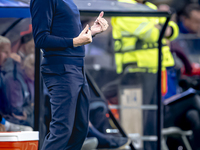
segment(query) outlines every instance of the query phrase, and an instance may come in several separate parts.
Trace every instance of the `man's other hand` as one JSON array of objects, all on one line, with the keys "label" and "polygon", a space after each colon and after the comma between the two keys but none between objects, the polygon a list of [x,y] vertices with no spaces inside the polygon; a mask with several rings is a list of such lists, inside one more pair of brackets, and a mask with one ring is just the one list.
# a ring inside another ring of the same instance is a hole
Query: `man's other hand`
[{"label": "man's other hand", "polygon": [[79,35],[79,36],[73,39],[73,43],[74,47],[77,47],[83,45],[88,44],[92,42],[92,38],[91,31],[89,29],[89,25],[86,25],[86,26],[83,30]]}]

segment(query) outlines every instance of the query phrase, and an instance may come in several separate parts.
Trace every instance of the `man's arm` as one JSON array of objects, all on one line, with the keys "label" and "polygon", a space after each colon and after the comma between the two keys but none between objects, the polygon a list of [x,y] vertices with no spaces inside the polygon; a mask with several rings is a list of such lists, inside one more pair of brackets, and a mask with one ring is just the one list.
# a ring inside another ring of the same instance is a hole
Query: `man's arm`
[{"label": "man's arm", "polygon": [[36,47],[41,48],[62,48],[75,47],[87,44],[92,42],[91,33],[89,30],[89,26],[86,26],[84,30],[80,33],[78,37],[74,38],[69,38],[61,37],[50,35],[51,26],[53,18],[54,12],[55,12],[56,0],[32,0],[30,8],[32,17],[33,34],[36,46]]},{"label": "man's arm", "polygon": [[[160,25],[154,25],[151,23],[150,23],[145,26],[144,24],[144,28],[141,31],[139,35],[139,38],[144,40],[148,42],[157,42],[158,39],[162,28],[162,25],[158,24]],[[171,41],[172,41],[176,38],[177,38],[179,33],[179,29],[176,23],[172,21],[171,20],[168,24],[168,26],[165,32],[165,38],[166,38]]]},{"label": "man's arm", "polygon": [[41,48],[64,48],[73,47],[73,38],[69,38],[61,37],[50,35],[50,29],[52,24],[53,16],[53,15],[55,11],[56,1],[54,0],[32,0],[31,3],[30,9],[31,11],[32,19],[33,33],[36,46],[36,47]]}]

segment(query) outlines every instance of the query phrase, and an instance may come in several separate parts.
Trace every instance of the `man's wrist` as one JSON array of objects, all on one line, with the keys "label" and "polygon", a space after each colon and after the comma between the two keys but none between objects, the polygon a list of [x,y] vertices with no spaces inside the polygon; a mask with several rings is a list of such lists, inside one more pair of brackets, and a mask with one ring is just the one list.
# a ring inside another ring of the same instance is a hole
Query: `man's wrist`
[{"label": "man's wrist", "polygon": [[78,47],[79,45],[79,41],[78,37],[74,38],[73,39],[73,45],[74,47]]},{"label": "man's wrist", "polygon": [[92,38],[96,36],[98,34],[100,34],[95,32],[92,30],[92,27],[90,28],[91,32]]},{"label": "man's wrist", "polygon": [[91,29],[91,33],[92,37],[95,37],[97,33],[94,33]]}]

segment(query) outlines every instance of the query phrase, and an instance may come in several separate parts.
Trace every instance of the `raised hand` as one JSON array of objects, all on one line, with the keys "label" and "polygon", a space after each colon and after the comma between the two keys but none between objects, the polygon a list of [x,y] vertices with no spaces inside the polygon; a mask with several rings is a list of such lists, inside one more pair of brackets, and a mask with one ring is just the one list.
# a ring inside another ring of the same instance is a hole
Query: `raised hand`
[{"label": "raised hand", "polygon": [[92,38],[91,31],[89,29],[89,25],[86,25],[86,26],[83,30],[79,35],[79,36],[73,39],[73,43],[74,47],[75,47],[91,43],[92,42]]},{"label": "raised hand", "polygon": [[99,15],[95,22],[94,23],[94,24],[91,28],[92,35],[95,35],[100,33],[106,30],[108,27],[109,26],[107,21],[103,18],[104,12],[102,11]]}]

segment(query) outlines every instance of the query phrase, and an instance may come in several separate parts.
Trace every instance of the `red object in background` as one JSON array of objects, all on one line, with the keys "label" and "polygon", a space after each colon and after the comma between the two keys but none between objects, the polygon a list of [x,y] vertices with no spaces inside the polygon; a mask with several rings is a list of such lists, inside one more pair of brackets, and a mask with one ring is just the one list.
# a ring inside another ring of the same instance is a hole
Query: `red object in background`
[{"label": "red object in background", "polygon": [[22,132],[0,132],[0,150],[38,150],[38,144],[39,136],[39,132],[35,131],[26,131]]},{"label": "red object in background", "polygon": [[24,35],[32,33],[32,24],[29,24],[29,29],[26,31],[22,31],[20,34],[20,36],[24,36]]},{"label": "red object in background", "polygon": [[[119,119],[119,110],[117,109],[111,109],[111,111],[114,116],[118,121]],[[113,105],[109,102],[108,100],[108,105]],[[107,118],[109,115],[109,113],[107,117],[107,113],[106,116]]]},{"label": "red object in background", "polygon": [[18,142],[0,142],[0,149],[3,150],[38,150],[38,141],[22,141]]},{"label": "red object in background", "polygon": [[166,96],[164,95],[166,94],[168,89],[167,82],[167,70],[163,70],[161,73],[161,86],[162,96]]},{"label": "red object in background", "polygon": [[108,118],[111,116],[107,113],[106,116]]},{"label": "red object in background", "polygon": [[186,73],[185,68],[181,68],[181,71],[183,75],[191,76],[200,75],[200,64],[198,63],[192,63],[191,67],[192,65],[192,70],[190,74]]}]

